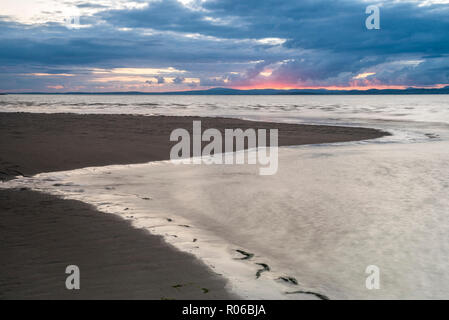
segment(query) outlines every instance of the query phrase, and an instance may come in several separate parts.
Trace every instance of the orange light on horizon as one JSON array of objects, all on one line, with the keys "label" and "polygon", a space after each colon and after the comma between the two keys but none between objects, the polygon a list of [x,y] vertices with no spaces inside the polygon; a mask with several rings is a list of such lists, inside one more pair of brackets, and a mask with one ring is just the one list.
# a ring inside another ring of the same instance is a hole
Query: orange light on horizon
[{"label": "orange light on horizon", "polygon": [[301,90],[308,90],[306,89],[315,90],[319,89],[332,90],[336,90],[347,91],[354,90],[365,91],[373,89],[383,90],[384,89],[404,89],[411,88],[438,89],[443,88],[449,85],[449,84],[437,84],[429,86],[421,86],[399,85],[375,85],[359,86],[355,85],[345,86],[298,86],[275,84],[271,85],[263,84],[258,85],[236,86],[230,88],[241,90],[264,89],[290,90],[294,89]]}]

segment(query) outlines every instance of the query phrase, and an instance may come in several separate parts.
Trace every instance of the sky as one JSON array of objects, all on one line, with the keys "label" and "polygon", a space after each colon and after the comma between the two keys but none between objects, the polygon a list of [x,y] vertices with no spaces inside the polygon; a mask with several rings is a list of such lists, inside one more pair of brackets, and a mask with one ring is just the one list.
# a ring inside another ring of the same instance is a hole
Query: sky
[{"label": "sky", "polygon": [[[295,88],[359,89],[382,88],[439,87],[449,85],[449,0],[399,0],[393,1],[335,0],[134,0],[0,0],[0,92],[88,92],[143,91],[147,92],[197,90],[215,87],[225,87],[241,89],[262,88],[290,89]],[[371,14],[365,11],[370,4],[379,7],[379,29],[367,29],[366,20]]]}]

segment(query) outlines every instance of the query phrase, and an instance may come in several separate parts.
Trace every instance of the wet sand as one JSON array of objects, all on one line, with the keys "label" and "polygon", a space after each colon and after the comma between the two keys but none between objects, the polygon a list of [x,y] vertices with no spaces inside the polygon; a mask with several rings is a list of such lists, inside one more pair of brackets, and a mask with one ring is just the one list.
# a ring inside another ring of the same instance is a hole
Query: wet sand
[{"label": "wet sand", "polygon": [[[228,299],[235,298],[224,289],[226,283],[224,279],[216,274],[191,255],[177,251],[165,244],[162,237],[151,235],[146,231],[134,228],[128,222],[109,214],[100,213],[88,205],[78,201],[57,199],[57,197],[26,190],[0,190],[0,235],[2,263],[0,265],[0,299],[187,299]],[[74,264],[80,268],[80,290],[69,290],[65,289],[66,267]]]},{"label": "wet sand", "polygon": [[[162,238],[134,228],[126,221],[97,211],[90,206],[81,202],[61,199],[27,190],[0,190],[0,255],[2,259],[0,266],[0,299],[235,299],[226,288],[226,280],[190,255],[176,250],[164,242]],[[0,178],[5,181],[17,175],[31,175],[39,173],[113,164],[137,163],[168,159],[171,146],[176,142],[169,142],[170,132],[176,128],[192,129],[192,120],[202,120],[202,130],[213,127],[222,131],[226,128],[279,128],[279,146],[374,139],[386,134],[374,129],[281,124],[254,122],[235,119],[187,117],[149,117],[126,115],[90,115],[54,114],[0,113]],[[79,265],[81,272],[81,290],[71,291],[65,289],[65,267],[71,264]]]},{"label": "wet sand", "polygon": [[184,128],[192,132],[192,120],[202,120],[202,129],[215,128],[223,132],[225,128],[233,129],[240,128],[268,129],[273,128],[279,129],[279,146],[339,142],[372,139],[386,134],[376,129],[362,128],[263,123],[226,118],[175,117],[159,116],[150,117],[127,115],[93,115],[59,114],[7,113],[0,113],[0,179],[18,175],[31,175],[39,173],[74,169],[83,167],[138,163],[169,159],[170,149],[176,142],[169,142],[170,133],[177,128]]}]

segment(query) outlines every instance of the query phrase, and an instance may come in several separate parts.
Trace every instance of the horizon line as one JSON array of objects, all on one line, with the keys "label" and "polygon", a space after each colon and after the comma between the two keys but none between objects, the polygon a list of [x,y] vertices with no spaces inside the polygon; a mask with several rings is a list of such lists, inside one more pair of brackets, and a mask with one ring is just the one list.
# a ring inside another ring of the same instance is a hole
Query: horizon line
[{"label": "horizon line", "polygon": [[449,84],[439,84],[439,85],[428,87],[407,86],[397,87],[371,87],[367,88],[353,87],[336,87],[292,88],[269,88],[271,87],[263,88],[246,88],[214,87],[206,89],[169,91],[91,91],[25,91],[0,91],[0,94],[127,94],[131,93],[142,94],[155,94],[153,95],[162,94],[192,94],[196,92],[201,93],[213,92],[215,90],[242,92],[242,93],[250,91],[277,91],[280,93],[284,92],[288,94],[288,92],[311,93],[317,94],[329,92],[337,93],[354,92],[367,93],[371,91],[397,91],[420,90],[442,90],[449,89]]}]

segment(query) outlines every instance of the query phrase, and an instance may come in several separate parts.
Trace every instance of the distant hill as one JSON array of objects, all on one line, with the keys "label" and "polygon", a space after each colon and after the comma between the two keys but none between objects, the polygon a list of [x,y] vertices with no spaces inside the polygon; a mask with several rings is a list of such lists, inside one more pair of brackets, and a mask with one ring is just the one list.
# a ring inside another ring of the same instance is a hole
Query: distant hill
[{"label": "distant hill", "polygon": [[421,88],[393,89],[380,89],[358,90],[338,90],[316,89],[291,89],[287,90],[273,89],[257,89],[243,90],[227,88],[213,88],[205,90],[178,91],[168,92],[140,92],[136,91],[120,92],[75,92],[53,93],[38,92],[22,93],[10,93],[13,94],[82,94],[125,95],[374,95],[397,94],[449,94],[449,86],[437,89]]}]

